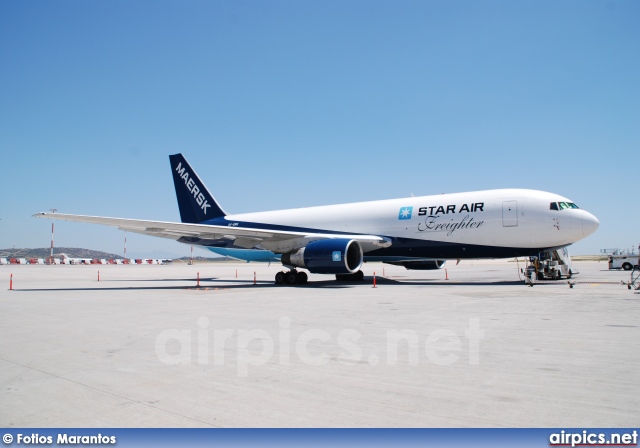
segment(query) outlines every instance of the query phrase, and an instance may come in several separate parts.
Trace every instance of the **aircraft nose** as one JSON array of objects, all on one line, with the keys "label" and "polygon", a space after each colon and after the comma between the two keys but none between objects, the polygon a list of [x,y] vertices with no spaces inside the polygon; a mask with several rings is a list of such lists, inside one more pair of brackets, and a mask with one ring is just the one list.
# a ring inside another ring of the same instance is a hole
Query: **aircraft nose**
[{"label": "aircraft nose", "polygon": [[594,233],[598,229],[599,225],[599,221],[595,216],[588,212],[583,211],[582,223],[584,238]]}]

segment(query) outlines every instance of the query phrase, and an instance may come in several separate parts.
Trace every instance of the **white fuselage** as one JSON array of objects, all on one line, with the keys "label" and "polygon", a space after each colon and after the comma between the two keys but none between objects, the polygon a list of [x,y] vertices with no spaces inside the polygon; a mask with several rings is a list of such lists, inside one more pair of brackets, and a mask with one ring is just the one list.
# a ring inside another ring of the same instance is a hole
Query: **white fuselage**
[{"label": "white fuselage", "polygon": [[[229,226],[248,227],[260,226],[273,229],[311,229],[346,234],[367,234],[383,236],[395,240],[389,249],[377,249],[375,258],[384,259],[386,251],[396,257],[411,257],[412,245],[423,248],[413,255],[418,258],[427,258],[428,247],[449,248],[433,252],[433,258],[463,258],[468,247],[476,247],[467,254],[472,258],[499,257],[502,253],[491,248],[528,249],[542,249],[569,245],[593,233],[599,225],[598,220],[588,212],[575,208],[553,210],[549,204],[561,202],[570,203],[570,199],[554,194],[535,190],[517,189],[502,189],[346,204],[224,216],[224,220]],[[285,252],[276,242],[270,242],[260,247],[277,253]],[[396,251],[399,247],[403,248],[402,254]],[[477,247],[486,247],[485,252]],[[365,252],[373,250],[365,247]]]}]

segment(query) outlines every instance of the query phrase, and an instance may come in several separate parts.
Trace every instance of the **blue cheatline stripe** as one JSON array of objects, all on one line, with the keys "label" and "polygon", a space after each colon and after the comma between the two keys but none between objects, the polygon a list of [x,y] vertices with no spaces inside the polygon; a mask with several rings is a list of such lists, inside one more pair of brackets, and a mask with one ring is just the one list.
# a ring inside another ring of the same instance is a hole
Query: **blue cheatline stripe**
[{"label": "blue cheatline stripe", "polygon": [[272,252],[267,250],[249,249],[217,248],[219,247],[207,247],[205,248],[217,254],[224,256],[240,259],[240,260],[262,262],[279,262],[281,256]]},{"label": "blue cheatline stripe", "polygon": [[[376,235],[381,237],[390,239],[392,243],[391,247],[379,249],[365,253],[365,261],[382,261],[379,257],[396,257],[404,259],[410,258],[421,259],[435,259],[504,258],[535,255],[542,251],[560,248],[544,246],[520,248],[446,242],[409,238],[396,237],[387,235]],[[230,221],[225,218],[218,218],[201,223],[228,227],[229,222],[237,223],[237,228],[286,231],[308,233],[342,234],[347,235],[359,235],[363,233],[346,232],[321,229],[248,222],[236,221]]]},{"label": "blue cheatline stripe", "polygon": [[[401,238],[390,238],[392,242],[392,247],[377,249],[364,254],[364,261],[371,262],[378,261],[383,262],[415,260],[452,259],[494,258],[509,258],[519,256],[527,256],[534,255],[542,251],[556,248],[542,247],[525,248],[501,247],[443,242]],[[212,240],[210,246],[206,240],[190,241],[181,238],[180,242],[201,246],[215,253],[247,261],[263,261],[268,262],[280,260],[280,255],[267,250],[234,248],[231,240],[223,244],[220,240]]]}]

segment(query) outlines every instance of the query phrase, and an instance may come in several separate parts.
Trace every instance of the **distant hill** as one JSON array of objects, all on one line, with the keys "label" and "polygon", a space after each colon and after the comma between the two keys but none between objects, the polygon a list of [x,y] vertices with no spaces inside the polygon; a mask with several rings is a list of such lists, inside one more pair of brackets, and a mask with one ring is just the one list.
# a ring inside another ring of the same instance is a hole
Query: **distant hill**
[{"label": "distant hill", "polygon": [[[72,258],[85,258],[112,259],[123,258],[122,256],[104,252],[81,248],[55,247],[54,250],[54,257],[58,258],[61,253],[65,253]],[[50,248],[9,248],[7,249],[0,249],[0,257],[13,258],[47,258],[50,254]]]}]

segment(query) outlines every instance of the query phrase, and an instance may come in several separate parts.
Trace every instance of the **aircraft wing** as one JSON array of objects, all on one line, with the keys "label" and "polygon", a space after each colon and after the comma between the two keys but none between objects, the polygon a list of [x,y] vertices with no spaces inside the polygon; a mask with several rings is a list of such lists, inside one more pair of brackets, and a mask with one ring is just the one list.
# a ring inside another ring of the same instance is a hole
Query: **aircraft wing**
[{"label": "aircraft wing", "polygon": [[198,238],[204,240],[214,240],[222,238],[228,238],[240,242],[244,241],[252,247],[261,243],[276,242],[297,239],[311,240],[329,238],[346,238],[355,240],[372,249],[391,246],[391,242],[388,238],[372,235],[363,235],[301,232],[270,230],[242,227],[231,227],[216,225],[170,222],[80,215],[40,212],[33,217],[78,222],[100,224],[119,228],[121,230],[153,236],[177,240],[184,237],[189,238]]}]

